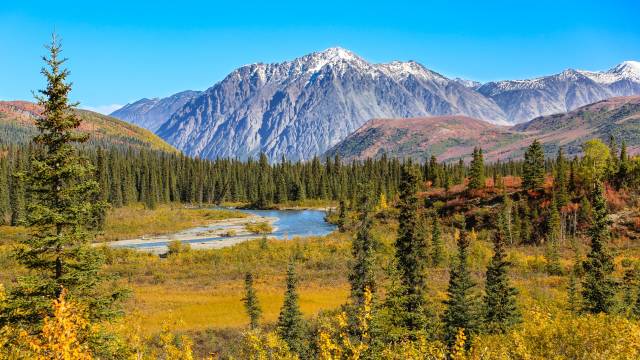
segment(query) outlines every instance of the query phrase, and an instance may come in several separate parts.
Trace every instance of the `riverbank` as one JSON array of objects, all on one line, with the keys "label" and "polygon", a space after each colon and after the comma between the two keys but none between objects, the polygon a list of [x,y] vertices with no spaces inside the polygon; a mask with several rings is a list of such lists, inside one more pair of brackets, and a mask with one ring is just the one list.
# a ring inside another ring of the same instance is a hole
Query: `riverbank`
[{"label": "riverbank", "polygon": [[[103,242],[102,244],[114,247],[118,247],[133,248],[139,250],[156,254],[161,254],[166,252],[168,248],[168,244],[173,241],[178,241],[189,244],[191,249],[217,249],[231,246],[246,241],[270,235],[251,232],[252,225],[259,224],[268,224],[274,232],[278,229],[273,225],[278,219],[275,217],[265,217],[236,211],[232,213],[237,213],[243,215],[240,217],[210,221],[206,224],[167,234],[153,235],[146,235],[123,240]],[[213,210],[216,211],[225,211],[223,210]]]},{"label": "riverbank", "polygon": [[179,232],[187,229],[206,225],[216,221],[249,217],[245,213],[229,209],[218,209],[188,208],[180,204],[162,205],[154,209],[147,209],[141,204],[136,204],[127,207],[111,209],[107,214],[104,229],[101,234],[96,237],[96,242],[105,242],[156,236]]}]

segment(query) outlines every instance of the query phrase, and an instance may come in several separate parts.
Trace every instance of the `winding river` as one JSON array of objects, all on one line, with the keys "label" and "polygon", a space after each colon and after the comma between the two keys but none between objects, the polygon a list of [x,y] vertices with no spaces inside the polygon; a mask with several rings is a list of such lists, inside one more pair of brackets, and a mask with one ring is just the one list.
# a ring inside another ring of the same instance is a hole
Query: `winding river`
[{"label": "winding river", "polygon": [[[136,239],[116,241],[109,243],[110,246],[131,248],[156,253],[166,253],[168,243],[175,240],[190,244],[194,248],[220,248],[233,245],[248,240],[262,237],[262,235],[250,234],[243,230],[246,222],[270,221],[275,230],[266,236],[270,238],[287,239],[297,237],[324,236],[335,230],[337,226],[327,223],[324,219],[326,212],[319,210],[237,210],[251,215],[245,219],[234,219],[217,222],[209,225],[189,229],[172,234],[147,237]],[[230,236],[221,236],[221,234],[231,230],[239,234]]]}]

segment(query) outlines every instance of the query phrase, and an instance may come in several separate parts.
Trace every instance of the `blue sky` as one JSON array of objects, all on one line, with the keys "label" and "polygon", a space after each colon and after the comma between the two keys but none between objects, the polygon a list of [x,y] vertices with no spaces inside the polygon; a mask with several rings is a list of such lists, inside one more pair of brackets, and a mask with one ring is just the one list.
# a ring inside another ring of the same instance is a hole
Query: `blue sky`
[{"label": "blue sky", "polygon": [[72,97],[86,107],[106,109],[117,104],[125,104],[143,97],[162,97],[186,89],[202,90],[207,88],[241,65],[257,62],[278,62],[334,46],[350,49],[369,61],[415,60],[449,77],[462,77],[483,81],[533,77],[558,72],[566,68],[605,70],[624,60],[640,60],[640,1],[564,1],[560,0],[516,1],[347,1],[192,1],[36,1],[4,1],[0,9],[0,99],[32,99],[31,92],[44,86],[39,72],[44,45],[54,28],[62,37],[74,87]]}]

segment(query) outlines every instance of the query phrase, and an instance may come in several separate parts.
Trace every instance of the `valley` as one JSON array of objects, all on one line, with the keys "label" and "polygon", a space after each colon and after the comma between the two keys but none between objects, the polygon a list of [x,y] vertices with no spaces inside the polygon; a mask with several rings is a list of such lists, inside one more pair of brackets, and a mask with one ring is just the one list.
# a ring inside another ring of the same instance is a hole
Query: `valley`
[{"label": "valley", "polygon": [[[43,89],[34,93],[36,102],[0,100],[0,359],[73,360],[234,360],[539,360],[546,359],[623,360],[640,359],[640,62],[627,60],[605,71],[572,70],[530,79],[479,82],[440,74],[415,61],[370,62],[350,50],[333,47],[288,60],[237,67],[208,89],[134,101],[107,115],[77,108],[60,38],[54,33],[43,57]],[[159,50],[125,54],[136,70],[112,92],[128,92],[128,86],[159,89],[183,88],[182,73],[158,77],[152,85],[137,80],[166,57],[186,62],[181,71],[209,80],[188,68],[208,59],[213,44],[198,42],[197,53]],[[135,12],[135,27],[122,26],[133,39],[144,26],[137,19],[166,10],[156,5]],[[114,46],[90,62],[118,63],[123,54]],[[181,46],[194,45],[180,33],[162,32],[161,41],[180,36]],[[184,26],[198,28],[200,18],[190,11]],[[91,76],[116,75],[90,65]],[[233,50],[216,59],[237,59]],[[114,103],[92,109],[117,108]],[[214,11],[201,3],[203,14]],[[77,71],[87,77],[86,64]]]}]

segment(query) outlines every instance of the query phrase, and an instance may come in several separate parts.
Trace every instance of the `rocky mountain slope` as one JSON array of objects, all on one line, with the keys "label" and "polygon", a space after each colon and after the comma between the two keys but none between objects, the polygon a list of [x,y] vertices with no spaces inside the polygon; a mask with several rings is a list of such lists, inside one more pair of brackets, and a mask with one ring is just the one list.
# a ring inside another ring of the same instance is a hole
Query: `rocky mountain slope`
[{"label": "rocky mountain slope", "polygon": [[476,89],[477,91],[490,98],[498,104],[512,123],[519,123],[527,121],[539,116],[566,112],[591,103],[612,97],[621,96],[640,95],[640,62],[632,61],[626,61],[606,72],[594,72],[568,69],[559,74],[528,80],[512,80],[486,83]]},{"label": "rocky mountain slope", "polygon": [[483,84],[467,79],[450,79],[413,61],[372,64],[343,48],[332,48],[282,63],[270,64],[254,64],[241,67],[204,92],[183,92],[164,99],[143,99],[116,111],[112,115],[152,130],[168,142],[190,155],[209,158],[224,157],[249,158],[264,152],[272,161],[283,156],[292,160],[305,160],[324,152],[352,133],[371,118],[400,118],[462,115],[497,124],[512,125],[540,116],[566,112],[590,103],[617,96],[640,95],[640,62],[627,61],[605,72],[567,70],[559,74],[528,80],[500,81]]},{"label": "rocky mountain slope", "polygon": [[[143,147],[170,152],[177,152],[176,149],[148,130],[136,126],[112,117],[85,110],[76,110],[77,114],[83,120],[78,131],[90,133],[90,145],[109,146]],[[35,120],[42,112],[42,108],[35,103],[23,101],[0,101],[0,144],[17,143],[23,143],[29,141],[37,132],[35,125]]]},{"label": "rocky mountain slope", "polygon": [[142,127],[155,132],[162,124],[168,120],[170,116],[192,99],[201,94],[199,91],[194,91],[189,90],[180,92],[165,98],[141,99],[133,103],[126,105],[110,114],[110,116],[117,118]]},{"label": "rocky mountain slope", "polygon": [[569,155],[580,153],[580,144],[595,137],[608,141],[611,135],[619,141],[625,140],[631,153],[640,151],[640,96],[612,98],[588,105],[567,113],[540,117],[528,122],[511,127],[498,126],[476,119],[459,116],[452,116],[406,119],[381,119],[371,120],[355,132],[328,151],[326,155],[331,156],[338,154],[347,160],[360,159],[380,156],[385,153],[390,156],[423,159],[433,154],[441,161],[456,160],[461,157],[467,157],[475,146],[481,146],[485,153],[485,158],[490,161],[521,158],[524,148],[537,138],[542,142],[547,155],[553,156],[561,145]]},{"label": "rocky mountain slope", "polygon": [[395,62],[387,64],[371,64],[349,51],[339,48],[332,48],[325,51],[311,54],[291,61],[275,64],[253,64],[239,68],[203,94],[189,102],[158,129],[157,134],[188,154],[207,158],[224,157],[238,157],[242,159],[264,152],[273,160],[285,156],[291,160],[306,159],[322,153],[372,118],[389,117],[406,117],[451,114],[465,114],[498,123],[506,123],[503,112],[494,102],[470,88],[427,69],[415,62]]}]

